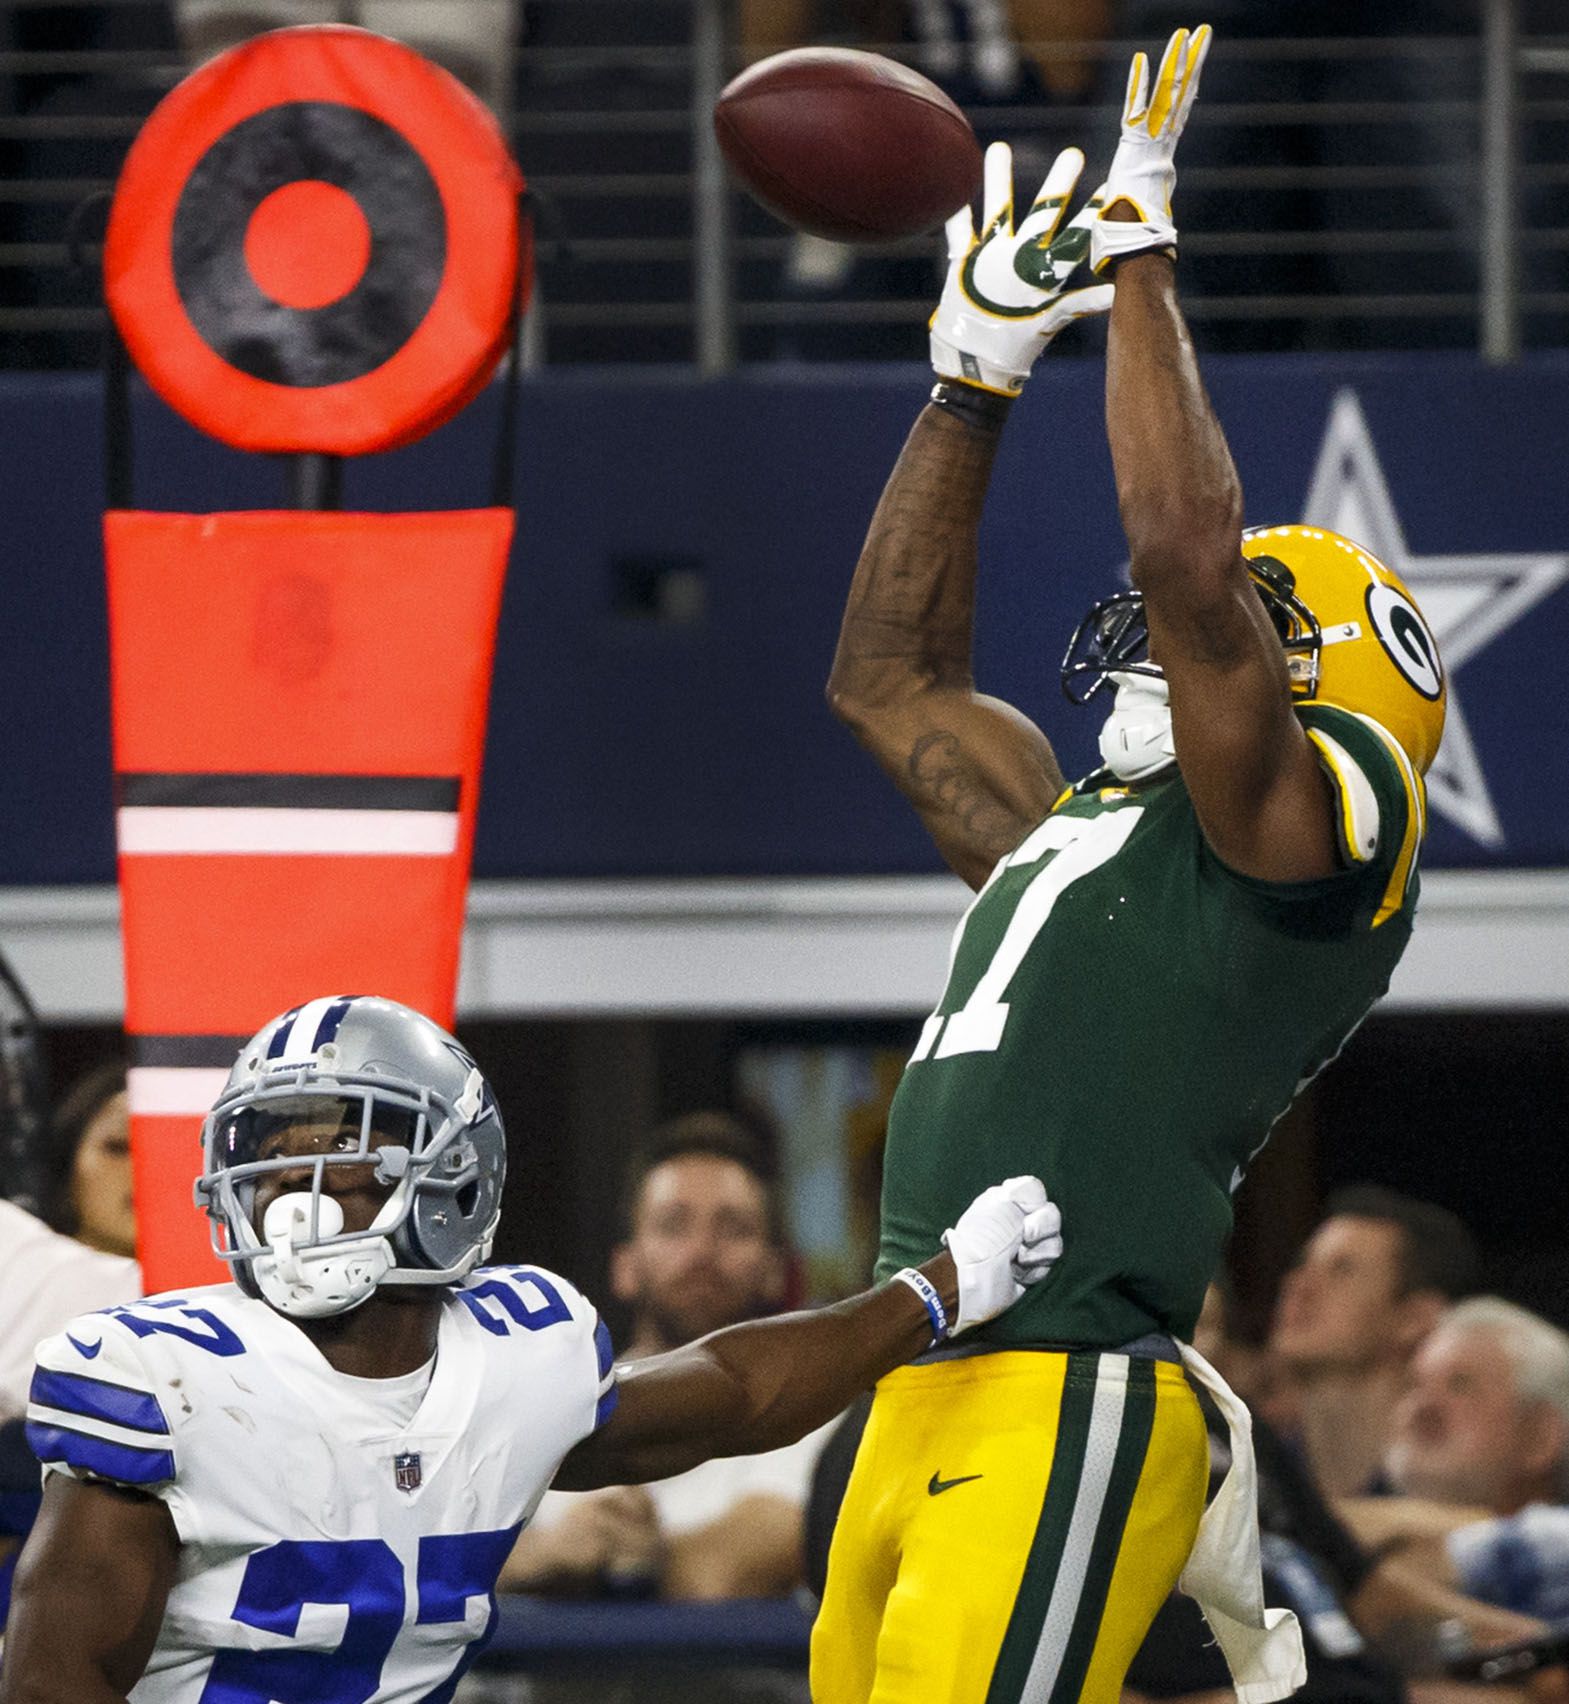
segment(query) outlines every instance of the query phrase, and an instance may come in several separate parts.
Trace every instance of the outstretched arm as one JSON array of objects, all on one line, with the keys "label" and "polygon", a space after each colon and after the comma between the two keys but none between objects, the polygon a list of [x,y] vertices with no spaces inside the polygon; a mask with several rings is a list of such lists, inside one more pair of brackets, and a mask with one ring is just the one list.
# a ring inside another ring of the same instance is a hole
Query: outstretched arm
[{"label": "outstretched arm", "polygon": [[974,888],[982,884],[991,870],[1044,816],[1063,785],[1061,773],[1047,738],[1020,711],[975,691],[971,663],[978,527],[1007,403],[996,397],[974,424],[933,404],[919,417],[879,503],[855,572],[828,687],[829,702],[917,809],[947,863]]},{"label": "outstretched arm", "polygon": [[982,233],[977,236],[967,207],[948,222],[949,273],[930,333],[939,397],[921,414],[883,493],[856,569],[828,689],[829,702],[915,806],[947,862],[975,888],[1044,816],[1063,786],[1060,770],[1045,735],[1017,710],[976,691],[972,671],[972,633],[980,517],[1003,423],[1037,356],[1067,322],[1110,306],[1109,288],[1062,292],[1089,245],[1090,208],[1058,230],[1083,162],[1078,150],[1063,151],[1026,215],[1015,223],[1011,151],[999,142],[986,154]]},{"label": "outstretched arm", "polygon": [[[782,1447],[825,1423],[884,1374],[923,1351],[933,1340],[929,1318],[919,1298],[904,1283],[893,1283],[834,1306],[728,1328],[675,1351],[626,1364],[619,1371],[619,1402],[610,1422],[568,1454],[553,1484],[568,1491],[642,1482],[682,1472],[714,1456],[759,1453]],[[945,1254],[922,1268],[950,1306],[957,1302],[952,1259]]]},{"label": "outstretched arm", "polygon": [[944,1237],[946,1250],[919,1269],[940,1300],[935,1310],[900,1278],[834,1306],[723,1329],[686,1347],[627,1365],[619,1371],[619,1402],[610,1420],[567,1455],[554,1481],[557,1488],[580,1490],[668,1477],[712,1457],[764,1452],[785,1446],[827,1422],[878,1379],[933,1344],[935,1321],[947,1320],[955,1333],[994,1317],[1046,1275],[1062,1249],[1060,1216],[1036,1178],[1018,1178],[982,1192]]},{"label": "outstretched arm", "polygon": [[1168,681],[1176,757],[1205,835],[1220,858],[1242,873],[1283,883],[1331,875],[1338,866],[1331,795],[1310,743],[1292,711],[1284,651],[1240,556],[1242,493],[1225,441],[1205,392],[1177,300],[1171,261],[1149,253],[1121,263],[1108,352],[1107,417],[1122,518],[1130,546],[1132,579],[1144,596],[1151,651]]},{"label": "outstretched arm", "polygon": [[1150,99],[1142,54],[1136,57],[1123,122],[1123,139],[1106,184],[1092,252],[1097,267],[1117,266],[1107,361],[1107,422],[1122,521],[1130,545],[1132,579],[1145,600],[1151,655],[1168,681],[1176,757],[1207,840],[1227,865],[1258,878],[1291,883],[1332,874],[1338,866],[1331,796],[1310,744],[1292,710],[1284,652],[1241,558],[1242,492],[1225,439],[1207,396],[1176,294],[1173,260],[1176,236],[1169,209],[1175,145],[1194,97],[1208,40],[1208,29],[1172,37]]}]

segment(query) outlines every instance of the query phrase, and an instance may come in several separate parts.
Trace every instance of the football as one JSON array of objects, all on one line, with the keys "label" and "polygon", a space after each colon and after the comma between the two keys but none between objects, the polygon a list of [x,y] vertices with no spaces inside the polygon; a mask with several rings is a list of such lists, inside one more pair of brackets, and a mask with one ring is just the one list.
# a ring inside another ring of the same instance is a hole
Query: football
[{"label": "football", "polygon": [[841,48],[803,48],[777,54],[755,64],[731,81],[715,103],[714,121],[718,142],[732,170],[761,205],[798,230],[840,242],[884,241],[935,229],[973,194],[982,173],[982,155],[973,131],[962,111],[932,82],[904,65],[875,53]]}]

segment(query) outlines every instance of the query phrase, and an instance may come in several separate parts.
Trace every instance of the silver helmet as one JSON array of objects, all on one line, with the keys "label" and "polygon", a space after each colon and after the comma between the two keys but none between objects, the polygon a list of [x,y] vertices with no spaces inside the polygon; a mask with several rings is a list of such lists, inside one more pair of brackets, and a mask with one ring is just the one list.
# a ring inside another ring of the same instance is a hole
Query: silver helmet
[{"label": "silver helmet", "polygon": [[[311,1001],[266,1024],[244,1048],[202,1128],[204,1168],[195,1195],[211,1219],[214,1251],[231,1265],[239,1287],[288,1314],[310,1318],[345,1312],[363,1302],[379,1284],[441,1285],[463,1279],[489,1252],[498,1219],[505,1164],[505,1135],[495,1098],[472,1058],[450,1035],[415,1009],[378,997],[330,997]],[[375,1182],[392,1187],[368,1229],[344,1232],[342,1207],[322,1185],[328,1167],[373,1165]],[[261,1227],[255,1223],[257,1183],[264,1176],[291,1170],[302,1175],[301,1187],[269,1201]],[[305,1125],[318,1133],[306,1152],[268,1153],[277,1134]]]}]

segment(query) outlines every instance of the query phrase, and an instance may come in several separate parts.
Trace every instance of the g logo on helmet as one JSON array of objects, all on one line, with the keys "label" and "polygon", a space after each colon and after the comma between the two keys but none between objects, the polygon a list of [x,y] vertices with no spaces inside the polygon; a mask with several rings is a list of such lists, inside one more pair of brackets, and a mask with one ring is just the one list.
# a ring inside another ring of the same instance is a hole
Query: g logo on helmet
[{"label": "g logo on helmet", "polygon": [[1444,681],[1438,647],[1418,610],[1401,591],[1380,582],[1368,589],[1366,601],[1370,623],[1386,654],[1405,680],[1424,698],[1434,702],[1442,696]]}]

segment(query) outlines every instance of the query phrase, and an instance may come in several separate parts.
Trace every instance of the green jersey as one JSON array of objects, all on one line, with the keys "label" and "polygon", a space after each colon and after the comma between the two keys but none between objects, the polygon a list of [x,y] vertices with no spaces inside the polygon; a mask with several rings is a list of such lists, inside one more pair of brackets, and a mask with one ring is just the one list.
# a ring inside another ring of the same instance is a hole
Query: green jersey
[{"label": "green jersey", "polygon": [[1064,1254],[1048,1279],[975,1335],[996,1345],[1113,1347],[1156,1329],[1188,1338],[1232,1223],[1231,1198],[1249,1161],[1300,1087],[1336,1053],[1386,987],[1410,934],[1425,809],[1422,782],[1397,742],[1371,719],[1319,704],[1298,709],[1335,794],[1344,868],[1322,881],[1269,885],[1228,870],[1208,847],[1179,773],[1129,789],[1102,771],[1065,793],[1042,824],[994,870],[956,929],[946,989],[905,1070],[889,1115],[878,1278],[922,1261],[977,1192],[1012,1175],[1038,1174],[1063,1212]]}]

